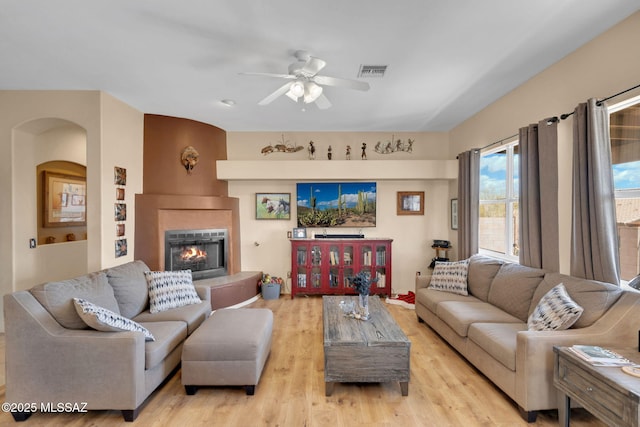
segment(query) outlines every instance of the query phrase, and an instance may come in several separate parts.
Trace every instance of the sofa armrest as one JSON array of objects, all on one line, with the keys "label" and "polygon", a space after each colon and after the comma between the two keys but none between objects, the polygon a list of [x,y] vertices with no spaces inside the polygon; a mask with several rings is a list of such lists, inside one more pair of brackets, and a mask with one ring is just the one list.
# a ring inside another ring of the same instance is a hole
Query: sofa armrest
[{"label": "sofa armrest", "polygon": [[136,409],[147,396],[145,381],[145,342],[143,334],[138,332],[103,332],[92,330],[71,330],[60,326],[29,292],[18,292],[4,296],[6,385],[6,402],[87,402],[86,409]]},{"label": "sofa armrest", "polygon": [[[640,310],[640,296],[630,292],[625,292],[613,306],[599,319],[589,327],[559,331],[520,331],[517,336],[516,363],[516,401],[523,406],[525,401],[539,406],[540,402],[534,403],[537,395],[541,400],[545,396],[555,396],[553,381],[554,359],[553,346],[571,346],[575,344],[597,345],[612,347],[635,347],[638,343],[637,333],[640,328],[640,318],[637,314]],[[526,410],[537,409],[545,407],[554,407],[547,402],[538,407],[522,407]]]},{"label": "sofa armrest", "polygon": [[427,288],[429,286],[431,279],[431,274],[430,272],[427,274],[416,275],[415,282],[415,288],[416,294],[419,289],[423,288]]},{"label": "sofa armrest", "polygon": [[198,295],[202,301],[211,302],[211,290],[210,285],[200,285],[196,283],[194,283],[195,288]]}]

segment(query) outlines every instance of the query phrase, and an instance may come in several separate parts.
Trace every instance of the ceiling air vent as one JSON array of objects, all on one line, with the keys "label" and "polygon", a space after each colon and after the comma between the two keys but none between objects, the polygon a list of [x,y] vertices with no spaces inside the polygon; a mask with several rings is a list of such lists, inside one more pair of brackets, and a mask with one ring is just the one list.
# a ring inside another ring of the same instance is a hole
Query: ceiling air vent
[{"label": "ceiling air vent", "polygon": [[388,65],[361,65],[359,70],[358,77],[363,78],[382,78],[386,71]]}]

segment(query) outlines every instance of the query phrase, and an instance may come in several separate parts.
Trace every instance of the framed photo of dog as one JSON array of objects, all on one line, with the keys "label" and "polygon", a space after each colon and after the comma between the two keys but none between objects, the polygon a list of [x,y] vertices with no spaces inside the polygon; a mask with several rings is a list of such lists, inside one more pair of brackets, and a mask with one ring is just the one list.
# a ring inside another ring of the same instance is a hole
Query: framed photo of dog
[{"label": "framed photo of dog", "polygon": [[291,193],[256,193],[256,219],[261,220],[265,219],[286,220],[291,220],[290,203]]}]

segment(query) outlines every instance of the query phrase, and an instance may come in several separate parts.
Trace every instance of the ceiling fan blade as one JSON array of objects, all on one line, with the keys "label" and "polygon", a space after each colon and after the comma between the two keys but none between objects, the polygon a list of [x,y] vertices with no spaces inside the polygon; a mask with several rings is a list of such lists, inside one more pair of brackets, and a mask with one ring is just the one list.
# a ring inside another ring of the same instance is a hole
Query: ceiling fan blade
[{"label": "ceiling fan blade", "polygon": [[244,75],[246,75],[261,76],[279,78],[290,79],[295,79],[296,77],[292,75],[288,74],[263,73],[257,72],[241,72],[237,74]]},{"label": "ceiling fan blade", "polygon": [[332,104],[324,94],[321,94],[315,101],[315,102],[319,109],[326,109],[330,108]]},{"label": "ceiling fan blade", "polygon": [[316,83],[323,85],[341,87],[362,91],[366,91],[370,89],[369,83],[361,81],[346,79],[332,77],[320,75],[315,75],[312,80]]},{"label": "ceiling fan blade", "polygon": [[292,82],[287,82],[282,86],[259,102],[258,101],[258,105],[264,106],[270,103],[280,96],[286,93],[290,88],[290,86],[294,83]]},{"label": "ceiling fan blade", "polygon": [[326,62],[318,58],[313,57],[309,57],[309,58],[300,71],[304,74],[310,77],[314,76],[321,70],[326,66]]}]

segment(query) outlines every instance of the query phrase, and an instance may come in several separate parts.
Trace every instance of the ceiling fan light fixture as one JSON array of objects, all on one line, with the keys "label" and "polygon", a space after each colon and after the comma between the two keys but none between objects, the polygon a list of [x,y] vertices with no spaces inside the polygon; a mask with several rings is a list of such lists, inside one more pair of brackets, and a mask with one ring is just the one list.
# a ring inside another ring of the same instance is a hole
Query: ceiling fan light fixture
[{"label": "ceiling fan light fixture", "polygon": [[315,101],[323,92],[323,88],[313,82],[308,82],[305,86],[304,103],[311,103]]},{"label": "ceiling fan light fixture", "polygon": [[289,91],[292,95],[296,97],[296,99],[304,95],[305,93],[305,86],[303,82],[299,80],[296,80],[291,86]]},{"label": "ceiling fan light fixture", "polygon": [[298,97],[294,95],[291,91],[292,90],[290,90],[286,92],[285,95],[295,102],[297,102],[298,98]]},{"label": "ceiling fan light fixture", "polygon": [[315,102],[316,106],[320,109],[327,109],[332,105],[322,91],[324,86],[333,86],[362,91],[367,91],[370,87],[369,83],[360,80],[346,79],[320,75],[319,73],[326,65],[325,60],[310,56],[306,51],[297,51],[294,55],[297,61],[289,65],[289,74],[259,73],[240,73],[247,75],[254,75],[271,77],[288,80],[287,82],[259,102],[258,105],[265,105],[269,104],[282,95],[285,95],[295,102],[303,102],[306,104]]}]

